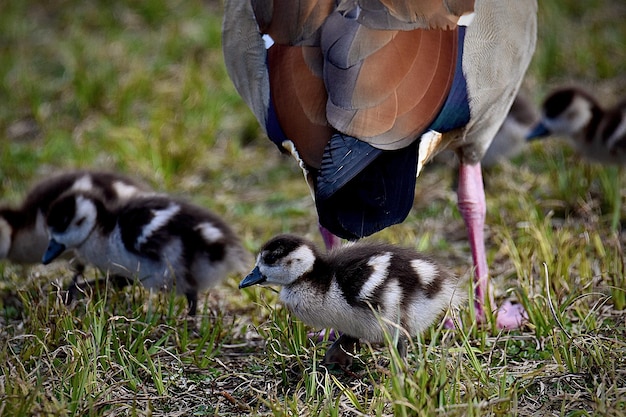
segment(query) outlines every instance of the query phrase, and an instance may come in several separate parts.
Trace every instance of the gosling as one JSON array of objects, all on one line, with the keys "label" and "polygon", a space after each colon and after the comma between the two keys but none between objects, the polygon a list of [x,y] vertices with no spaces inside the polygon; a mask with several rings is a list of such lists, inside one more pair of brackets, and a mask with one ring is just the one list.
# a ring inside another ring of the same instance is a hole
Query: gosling
[{"label": "gosling", "polygon": [[397,348],[403,358],[406,354],[406,335],[414,336],[424,331],[443,313],[449,308],[456,308],[463,302],[466,290],[458,277],[429,258],[411,249],[387,244],[359,243],[334,249],[327,254],[322,254],[311,241],[292,235],[279,235],[266,243],[258,255],[255,268],[238,286],[243,288],[258,284],[281,285],[280,299],[297,317],[307,324],[319,328],[333,328],[343,333],[326,352],[323,363],[348,368],[352,363],[352,353],[358,347],[359,338],[369,342],[384,342],[386,333],[392,335],[401,327]]}]

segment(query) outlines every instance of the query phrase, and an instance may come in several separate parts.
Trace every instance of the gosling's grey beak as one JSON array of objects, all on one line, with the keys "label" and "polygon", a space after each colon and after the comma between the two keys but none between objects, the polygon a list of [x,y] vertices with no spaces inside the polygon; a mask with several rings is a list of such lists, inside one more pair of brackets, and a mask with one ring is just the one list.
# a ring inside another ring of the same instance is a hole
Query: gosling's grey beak
[{"label": "gosling's grey beak", "polygon": [[239,288],[242,289],[253,285],[260,284],[266,281],[268,279],[260,271],[257,265],[250,273],[250,274],[243,279],[239,284]]},{"label": "gosling's grey beak", "polygon": [[58,242],[54,239],[51,239],[49,243],[48,247],[42,259],[42,262],[45,266],[51,262],[64,252],[66,248],[66,246]]},{"label": "gosling's grey beak", "polygon": [[542,138],[548,136],[552,133],[545,127],[545,125],[541,123],[539,123],[527,134],[526,139],[528,141],[530,141]]}]

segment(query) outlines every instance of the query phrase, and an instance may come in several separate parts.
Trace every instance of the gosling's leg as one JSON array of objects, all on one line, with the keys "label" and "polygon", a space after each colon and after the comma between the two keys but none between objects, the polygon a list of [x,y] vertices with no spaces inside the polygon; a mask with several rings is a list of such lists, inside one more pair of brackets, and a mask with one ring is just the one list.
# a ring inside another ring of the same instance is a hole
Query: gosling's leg
[{"label": "gosling's leg", "polygon": [[100,285],[106,285],[107,281],[116,291],[132,284],[134,280],[120,275],[112,275],[107,278],[103,278],[91,280],[92,281],[79,282],[79,279],[83,277],[84,266],[79,267],[76,272],[71,283],[66,290],[66,304],[68,305],[75,299],[76,299],[79,293],[85,293],[85,290],[89,288],[93,288]]},{"label": "gosling's leg", "polygon": [[359,342],[358,338],[342,334],[328,349],[322,363],[325,365],[336,365],[344,369],[349,368],[352,364],[354,355],[359,347]]},{"label": "gosling's leg", "polygon": [[188,307],[188,315],[190,316],[194,316],[196,315],[197,305],[198,296],[196,291],[190,291],[185,293],[186,299],[187,297]]},{"label": "gosling's leg", "polygon": [[398,340],[397,345],[397,350],[399,355],[401,359],[405,359],[407,355],[407,349],[408,341],[405,337],[401,336]]}]

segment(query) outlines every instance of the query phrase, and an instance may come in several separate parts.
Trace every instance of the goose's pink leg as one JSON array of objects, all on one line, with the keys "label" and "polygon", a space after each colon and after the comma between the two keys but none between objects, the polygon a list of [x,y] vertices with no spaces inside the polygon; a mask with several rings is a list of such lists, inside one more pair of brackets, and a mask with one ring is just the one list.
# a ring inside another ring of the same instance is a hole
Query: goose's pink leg
[{"label": "goose's pink leg", "polygon": [[[459,167],[458,200],[458,206],[467,228],[470,246],[475,269],[474,273],[476,282],[475,296],[478,320],[484,320],[484,314],[485,296],[487,292],[488,280],[488,268],[484,240],[484,227],[486,211],[486,204],[480,163],[473,165],[461,163]],[[498,328],[514,329],[520,327],[522,323],[527,317],[526,313],[521,304],[513,304],[508,300],[503,307],[497,311],[496,323]]]},{"label": "goose's pink leg", "polygon": [[327,251],[334,248],[339,247],[341,244],[341,239],[333,234],[325,228],[323,226],[319,225],[319,229],[326,247]]}]

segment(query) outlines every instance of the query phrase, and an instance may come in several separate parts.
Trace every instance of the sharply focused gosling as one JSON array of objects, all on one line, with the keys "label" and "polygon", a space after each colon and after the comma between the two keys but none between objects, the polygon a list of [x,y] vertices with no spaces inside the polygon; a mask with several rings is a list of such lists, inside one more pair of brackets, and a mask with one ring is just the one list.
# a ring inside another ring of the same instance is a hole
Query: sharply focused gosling
[{"label": "sharply focused gosling", "polygon": [[[240,284],[240,289],[256,284],[279,285],[283,287],[280,293],[280,299],[301,321],[318,328],[335,328],[344,334],[329,348],[324,359],[325,364],[337,364],[343,367],[351,366],[352,356],[346,352],[353,352],[359,339],[371,342],[384,342],[385,332],[394,335],[399,324],[410,335],[417,335],[426,329],[444,312],[461,304],[467,291],[459,278],[430,259],[411,249],[385,244],[359,243],[334,249],[328,254],[321,253],[311,241],[292,235],[280,235],[270,240],[262,247],[254,269]],[[401,331],[397,347],[401,355],[406,355],[406,338]]]},{"label": "sharply focused gosling", "polygon": [[42,260],[46,265],[66,250],[73,249],[81,259],[113,275],[139,280],[148,289],[163,289],[175,286],[177,293],[187,296],[189,316],[196,313],[198,292],[216,285],[232,272],[244,272],[249,268],[251,257],[229,226],[215,214],[197,206],[161,195],[139,196],[117,206],[108,206],[103,199],[94,194],[86,192],[74,192],[61,197],[52,204],[47,219],[50,236],[49,246]]}]

